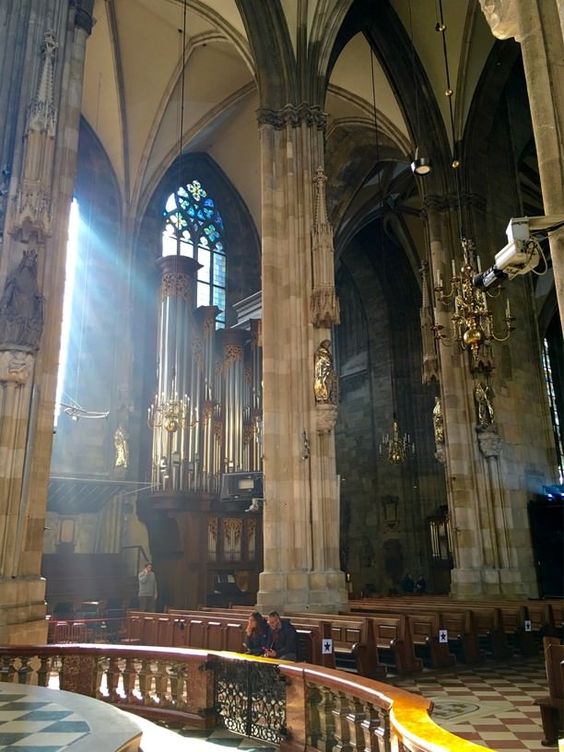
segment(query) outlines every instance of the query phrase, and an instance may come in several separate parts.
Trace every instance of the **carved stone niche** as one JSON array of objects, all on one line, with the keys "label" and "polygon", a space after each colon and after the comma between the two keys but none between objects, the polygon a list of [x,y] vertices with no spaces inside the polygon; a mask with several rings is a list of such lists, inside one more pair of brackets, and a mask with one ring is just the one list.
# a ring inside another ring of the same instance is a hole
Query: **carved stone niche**
[{"label": "carved stone niche", "polygon": [[0,383],[5,383],[10,382],[21,386],[25,384],[29,381],[33,368],[34,357],[31,353],[18,350],[4,350],[0,352]]},{"label": "carved stone niche", "polygon": [[337,416],[337,405],[325,403],[318,403],[316,406],[316,430],[319,435],[331,433],[336,424]]},{"label": "carved stone niche", "polygon": [[477,426],[476,430],[478,441],[480,451],[485,458],[498,458],[501,452],[503,441],[495,429],[490,427],[485,429]]}]

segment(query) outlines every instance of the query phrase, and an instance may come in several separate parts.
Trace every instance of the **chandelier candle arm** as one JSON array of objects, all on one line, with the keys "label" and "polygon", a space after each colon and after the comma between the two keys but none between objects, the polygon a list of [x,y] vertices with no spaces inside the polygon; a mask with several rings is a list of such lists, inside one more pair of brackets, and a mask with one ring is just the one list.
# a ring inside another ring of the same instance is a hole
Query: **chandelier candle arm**
[{"label": "chandelier candle arm", "polygon": [[457,275],[455,260],[451,260],[452,268],[451,289],[447,292],[444,287],[439,273],[437,272],[438,285],[435,289],[437,300],[446,307],[450,307],[451,303],[454,310],[451,315],[452,337],[450,341],[442,330],[443,326],[436,323],[433,327],[436,339],[446,345],[457,343],[461,350],[469,350],[472,371],[490,371],[493,367],[493,361],[490,351],[492,341],[505,342],[514,330],[509,300],[507,300],[504,319],[505,331],[496,333],[492,315],[488,308],[486,293],[474,286],[473,280],[476,273],[480,268],[479,258],[475,250],[474,243],[470,240],[462,238],[463,260],[459,273]]}]

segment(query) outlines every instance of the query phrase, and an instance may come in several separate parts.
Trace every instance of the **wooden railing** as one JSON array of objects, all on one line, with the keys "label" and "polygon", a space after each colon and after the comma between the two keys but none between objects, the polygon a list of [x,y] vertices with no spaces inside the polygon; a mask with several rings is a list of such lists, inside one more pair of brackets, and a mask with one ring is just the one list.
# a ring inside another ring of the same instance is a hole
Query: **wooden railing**
[{"label": "wooden railing", "polygon": [[302,663],[280,662],[233,653],[137,646],[56,644],[36,646],[0,646],[0,680],[54,687],[91,696],[153,719],[175,719],[205,728],[223,727],[250,737],[279,744],[282,752],[294,752],[308,748],[323,750],[348,748],[362,752],[444,752],[455,749],[459,752],[484,752],[484,747],[463,740],[437,726],[429,716],[431,701],[383,683],[331,669]]}]

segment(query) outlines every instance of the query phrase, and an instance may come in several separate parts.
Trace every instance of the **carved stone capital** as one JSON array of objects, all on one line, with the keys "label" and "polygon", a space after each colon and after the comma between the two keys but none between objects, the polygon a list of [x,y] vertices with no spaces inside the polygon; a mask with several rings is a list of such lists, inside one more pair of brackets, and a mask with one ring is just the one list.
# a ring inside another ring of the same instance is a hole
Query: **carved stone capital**
[{"label": "carved stone capital", "polygon": [[93,27],[93,19],[92,15],[94,0],[71,0],[76,9],[74,22],[76,27],[84,29],[88,35],[90,35]]},{"label": "carved stone capital", "polygon": [[51,200],[48,192],[40,181],[30,180],[25,179],[18,191],[16,199],[16,213],[14,219],[12,231],[13,236],[22,242],[27,243],[34,239],[40,244],[44,243],[50,234],[51,224]]},{"label": "carved stone capital", "polygon": [[519,32],[517,0],[479,0],[482,11],[489,25],[494,36],[499,39],[506,39],[514,37],[519,41]]},{"label": "carved stone capital", "polygon": [[17,350],[2,350],[0,353],[0,383],[14,383],[18,385],[24,385],[30,380],[33,369],[34,356],[31,353]]},{"label": "carved stone capital", "polygon": [[423,206],[427,209],[435,210],[440,212],[445,211],[448,207],[447,199],[445,195],[437,194],[426,194],[423,200]]},{"label": "carved stone capital", "polygon": [[320,130],[325,130],[327,122],[327,114],[323,112],[320,106],[303,103],[298,105],[288,104],[278,110],[274,110],[266,108],[262,108],[257,111],[257,118],[259,125],[269,125],[278,130],[282,129],[289,125],[292,127],[297,127],[303,123],[310,127],[315,127]]},{"label": "carved stone capital", "polygon": [[318,403],[316,406],[316,430],[319,435],[327,434],[332,432],[336,424],[338,408],[336,404],[324,404]]},{"label": "carved stone capital", "polygon": [[486,429],[482,429],[477,426],[476,431],[478,440],[479,448],[483,456],[487,458],[495,458],[499,457],[503,445],[503,441],[494,426]]},{"label": "carved stone capital", "polygon": [[320,286],[313,290],[310,300],[311,321],[316,328],[329,328],[340,323],[340,304],[333,285],[327,285],[325,286]]},{"label": "carved stone capital", "polygon": [[462,192],[459,196],[455,193],[439,194],[430,194],[426,195],[423,201],[424,211],[433,210],[440,212],[445,212],[451,210],[456,210],[460,206],[464,208],[472,208],[484,211],[487,205],[486,199],[483,195],[473,192]]}]

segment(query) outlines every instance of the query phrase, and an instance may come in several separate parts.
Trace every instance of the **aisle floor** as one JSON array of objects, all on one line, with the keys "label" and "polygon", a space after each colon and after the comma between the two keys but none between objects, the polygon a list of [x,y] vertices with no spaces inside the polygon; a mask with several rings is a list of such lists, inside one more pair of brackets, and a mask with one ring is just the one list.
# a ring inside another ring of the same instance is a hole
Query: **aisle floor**
[{"label": "aisle floor", "polygon": [[[540,744],[543,737],[539,706],[535,705],[535,700],[548,694],[543,658],[539,656],[532,658],[522,659],[517,656],[506,662],[487,662],[475,667],[457,666],[456,670],[451,669],[438,671],[424,670],[421,674],[407,677],[389,677],[388,682],[412,692],[418,693],[433,700],[434,706],[432,717],[437,724],[463,738],[501,752],[540,752],[547,749]],[[179,731],[183,736],[205,740],[211,744],[240,749],[250,752],[256,749],[265,752],[274,748],[256,741],[239,737],[223,729],[210,732],[198,731],[187,727]]]},{"label": "aisle floor", "polygon": [[416,676],[392,679],[392,683],[409,691],[419,693],[433,700],[434,706],[432,717],[436,723],[463,738],[496,750],[507,752],[520,752],[527,750],[538,752],[547,748],[541,745],[543,734],[539,707],[535,704],[535,700],[548,694],[543,657],[539,656],[531,658],[522,658],[515,656],[507,662],[489,662],[473,667],[458,666],[456,670],[426,671]]}]

